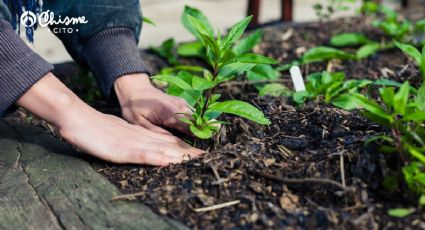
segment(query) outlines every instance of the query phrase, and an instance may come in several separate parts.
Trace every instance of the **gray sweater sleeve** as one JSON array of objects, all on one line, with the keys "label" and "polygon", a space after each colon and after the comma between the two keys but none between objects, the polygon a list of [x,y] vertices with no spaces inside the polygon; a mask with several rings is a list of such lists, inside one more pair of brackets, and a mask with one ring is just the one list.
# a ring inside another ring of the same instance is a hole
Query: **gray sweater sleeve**
[{"label": "gray sweater sleeve", "polygon": [[53,69],[53,66],[46,61],[30,49],[20,38],[15,32],[9,22],[5,20],[0,20],[0,116],[10,109],[13,104],[33,85],[45,75]]},{"label": "gray sweater sleeve", "polygon": [[86,63],[92,71],[98,82],[102,93],[107,97],[114,93],[112,89],[113,84],[117,78],[127,74],[140,73],[150,74],[148,70],[144,64],[138,50],[136,41],[133,30],[126,28],[111,28],[98,33],[91,37],[82,50],[82,55]]}]

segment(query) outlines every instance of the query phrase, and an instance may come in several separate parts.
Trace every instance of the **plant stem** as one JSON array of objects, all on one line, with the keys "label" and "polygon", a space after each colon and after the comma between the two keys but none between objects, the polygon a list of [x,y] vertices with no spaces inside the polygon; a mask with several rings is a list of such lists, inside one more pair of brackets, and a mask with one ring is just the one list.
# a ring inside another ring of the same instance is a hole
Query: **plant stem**
[{"label": "plant stem", "polygon": [[[215,87],[209,89],[206,95],[206,99],[203,107],[201,113],[201,118],[203,118],[207,109],[208,109],[210,98],[211,100],[212,93]],[[214,67],[213,78],[213,82],[215,81],[218,75],[218,67],[217,63],[215,63],[213,69]]]}]

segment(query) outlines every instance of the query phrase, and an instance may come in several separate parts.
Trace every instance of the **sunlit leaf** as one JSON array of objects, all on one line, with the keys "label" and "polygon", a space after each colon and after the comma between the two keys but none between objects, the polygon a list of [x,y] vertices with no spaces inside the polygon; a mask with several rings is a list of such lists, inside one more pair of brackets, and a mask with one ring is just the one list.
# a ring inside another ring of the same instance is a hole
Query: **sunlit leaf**
[{"label": "sunlit leaf", "polygon": [[415,209],[407,209],[403,208],[399,208],[397,209],[391,209],[388,211],[388,215],[389,215],[393,217],[401,218],[406,217],[410,215],[415,212]]},{"label": "sunlit leaf", "polygon": [[266,57],[262,55],[258,54],[251,53],[248,53],[240,55],[236,58],[239,62],[246,63],[265,64],[275,64],[279,63],[278,61],[272,58]]},{"label": "sunlit leaf", "polygon": [[345,52],[344,51],[329,47],[325,47],[321,46],[320,47],[316,47],[309,50],[305,53],[302,59],[303,63],[305,64],[314,62],[325,61],[333,59],[339,59],[343,60],[350,59],[355,59],[355,55],[350,54]]},{"label": "sunlit leaf", "polygon": [[247,119],[251,120],[260,124],[267,125],[271,124],[270,122],[259,109],[250,104],[246,102],[235,100],[231,100],[229,101],[228,101],[216,103],[209,108],[209,110],[214,111],[236,115]]},{"label": "sunlit leaf", "polygon": [[258,30],[254,33],[252,33],[239,41],[235,45],[232,49],[235,54],[238,55],[249,52],[251,52],[254,47],[259,43],[261,42],[262,36],[263,34],[261,30]]},{"label": "sunlit leaf", "polygon": [[370,41],[364,34],[358,33],[342,33],[344,34],[339,34],[332,37],[330,42],[332,46],[342,47],[351,46],[358,46],[363,45],[370,42]]},{"label": "sunlit leaf", "polygon": [[252,16],[248,16],[248,17],[238,22],[233,26],[232,27],[224,40],[222,44],[222,48],[225,49],[226,49],[232,44],[240,38],[245,31],[252,18]]}]

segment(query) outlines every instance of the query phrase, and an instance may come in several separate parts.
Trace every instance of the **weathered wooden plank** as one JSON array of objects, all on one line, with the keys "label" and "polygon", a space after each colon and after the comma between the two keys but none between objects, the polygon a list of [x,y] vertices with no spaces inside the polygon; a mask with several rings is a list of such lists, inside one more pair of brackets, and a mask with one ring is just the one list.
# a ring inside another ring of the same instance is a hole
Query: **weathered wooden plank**
[{"label": "weathered wooden plank", "polygon": [[[186,229],[183,225],[164,217],[158,216],[145,206],[138,203],[129,203],[124,201],[112,202],[111,198],[119,194],[118,189],[94,170],[86,161],[82,160],[81,155],[42,130],[37,128],[15,124],[11,124],[9,129],[0,120],[0,128],[8,130],[0,133],[1,149],[0,162],[5,165],[4,169],[9,168],[18,162],[24,174],[24,180],[27,176],[29,188],[34,189],[33,199],[23,204],[29,207],[35,204],[43,211],[54,215],[49,219],[52,228],[79,229]],[[13,220],[12,216],[16,216],[17,211],[5,208],[3,204],[13,204],[17,202],[3,201],[0,211],[5,217]],[[31,220],[22,212],[18,215],[23,215],[26,221],[21,222],[23,227],[42,229],[46,228]],[[3,144],[15,143],[15,155],[21,156],[17,159],[12,157],[5,157],[3,162],[3,155],[7,156],[12,149],[3,149]],[[11,128],[15,129],[15,136],[12,135]],[[0,227],[3,223],[3,218],[0,218]],[[4,226],[9,226],[10,222],[5,222]],[[19,144],[15,139],[18,134]],[[23,197],[29,197],[25,193]],[[34,224],[28,227],[28,223]],[[48,218],[43,216],[39,219]],[[6,191],[10,197],[12,195]]]},{"label": "weathered wooden plank", "polygon": [[33,187],[28,183],[28,179],[19,162],[20,154],[18,150],[19,143],[17,140],[17,134],[3,123],[0,123],[0,229],[30,229],[30,226],[37,226],[43,229],[59,229],[60,227],[56,218],[46,204],[42,203]]}]

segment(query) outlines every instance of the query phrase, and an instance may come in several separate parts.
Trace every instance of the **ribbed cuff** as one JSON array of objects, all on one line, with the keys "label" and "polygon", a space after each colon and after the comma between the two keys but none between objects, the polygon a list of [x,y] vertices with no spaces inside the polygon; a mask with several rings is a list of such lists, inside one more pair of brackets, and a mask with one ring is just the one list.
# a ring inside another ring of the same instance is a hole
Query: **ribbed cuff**
[{"label": "ribbed cuff", "polygon": [[93,36],[88,42],[84,48],[82,53],[85,60],[95,76],[100,86],[101,91],[103,95],[109,98],[111,94],[112,87],[116,79],[124,75],[136,73],[143,73],[150,74],[150,73],[143,63],[143,62],[138,51],[137,44],[133,30],[126,28],[111,28],[103,31]]},{"label": "ribbed cuff", "polygon": [[9,22],[4,20],[0,20],[0,115],[3,115],[29,88],[54,68],[54,67],[30,49],[20,38],[15,32]]}]

